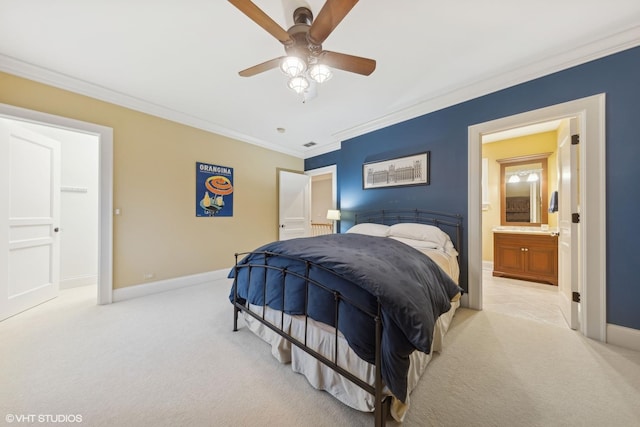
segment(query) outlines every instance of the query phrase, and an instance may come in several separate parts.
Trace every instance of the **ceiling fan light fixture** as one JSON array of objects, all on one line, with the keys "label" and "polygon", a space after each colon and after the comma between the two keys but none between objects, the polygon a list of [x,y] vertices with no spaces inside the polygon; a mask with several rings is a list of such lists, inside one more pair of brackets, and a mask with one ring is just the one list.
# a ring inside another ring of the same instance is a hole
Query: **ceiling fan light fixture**
[{"label": "ceiling fan light fixture", "polygon": [[293,78],[298,76],[302,74],[306,69],[306,63],[301,59],[297,57],[293,56],[288,56],[283,58],[280,65],[281,70],[290,77]]},{"label": "ceiling fan light fixture", "polygon": [[333,73],[329,67],[323,64],[315,64],[310,67],[309,71],[309,75],[312,79],[318,83],[322,83],[328,80],[332,77]]},{"label": "ceiling fan light fixture", "polygon": [[532,172],[528,175],[527,182],[535,182],[539,180],[537,173],[533,172]]},{"label": "ceiling fan light fixture", "polygon": [[517,174],[512,174],[508,180],[508,183],[518,183],[520,182],[520,178]]},{"label": "ceiling fan light fixture", "polygon": [[290,88],[296,92],[296,93],[301,94],[308,88],[310,84],[308,80],[303,76],[298,76],[291,78],[288,83],[289,88]]}]

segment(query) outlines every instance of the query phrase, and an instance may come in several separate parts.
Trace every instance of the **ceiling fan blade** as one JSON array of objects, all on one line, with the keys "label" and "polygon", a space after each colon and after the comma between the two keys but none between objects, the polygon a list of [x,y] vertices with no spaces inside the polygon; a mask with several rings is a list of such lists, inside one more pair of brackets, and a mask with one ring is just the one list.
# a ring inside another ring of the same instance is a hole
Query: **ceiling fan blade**
[{"label": "ceiling fan blade", "polygon": [[280,62],[283,57],[278,57],[246,69],[239,72],[239,75],[243,77],[250,77],[268,70],[279,67]]},{"label": "ceiling fan blade", "polygon": [[331,33],[355,5],[359,0],[327,0],[310,27],[308,34],[309,41],[317,45],[321,45],[324,41]]},{"label": "ceiling fan blade", "polygon": [[227,0],[233,5],[246,15],[248,17],[284,44],[289,44],[293,42],[288,33],[278,24],[250,0]]},{"label": "ceiling fan blade", "polygon": [[376,61],[371,59],[340,53],[328,51],[324,51],[319,54],[319,62],[328,66],[346,71],[368,76],[376,69]]}]

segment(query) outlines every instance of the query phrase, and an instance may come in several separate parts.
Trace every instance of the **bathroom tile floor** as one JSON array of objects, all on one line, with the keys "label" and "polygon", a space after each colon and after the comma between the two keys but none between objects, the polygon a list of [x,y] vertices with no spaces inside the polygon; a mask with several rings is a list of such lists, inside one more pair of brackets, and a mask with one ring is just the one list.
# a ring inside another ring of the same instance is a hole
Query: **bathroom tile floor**
[{"label": "bathroom tile floor", "polygon": [[483,270],[483,309],[486,310],[528,319],[565,328],[569,328],[560,309],[560,297],[557,286],[492,276],[492,272],[488,270]]}]

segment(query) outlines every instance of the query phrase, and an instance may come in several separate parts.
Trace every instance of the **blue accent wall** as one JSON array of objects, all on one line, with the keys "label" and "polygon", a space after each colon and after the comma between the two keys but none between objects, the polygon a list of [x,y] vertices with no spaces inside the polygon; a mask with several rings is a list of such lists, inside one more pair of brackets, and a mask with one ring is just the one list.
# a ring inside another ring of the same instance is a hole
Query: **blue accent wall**
[{"label": "blue accent wall", "polygon": [[[348,211],[376,208],[422,208],[463,214],[465,218],[464,226],[467,230],[468,173],[467,168],[468,126],[601,93],[606,93],[606,147],[607,317],[606,322],[640,330],[640,279],[638,275],[640,256],[637,246],[640,236],[638,219],[640,211],[640,47],[636,47],[619,53],[465,102],[342,142],[340,150],[304,160],[306,171],[336,163],[338,172],[338,198],[340,207],[346,215],[341,222],[341,231],[345,231],[352,223]],[[425,186],[402,187],[362,190],[362,163],[423,151],[431,151],[431,185]],[[463,259],[467,259],[467,233],[464,234]],[[461,265],[461,274],[465,276],[461,281],[465,285],[467,265]]]}]

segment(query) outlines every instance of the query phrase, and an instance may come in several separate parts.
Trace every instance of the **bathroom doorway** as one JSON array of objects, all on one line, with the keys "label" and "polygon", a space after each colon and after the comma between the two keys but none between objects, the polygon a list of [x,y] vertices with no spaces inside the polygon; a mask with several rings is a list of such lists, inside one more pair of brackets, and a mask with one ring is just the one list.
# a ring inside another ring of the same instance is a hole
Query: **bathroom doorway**
[{"label": "bathroom doorway", "polygon": [[462,304],[474,309],[483,309],[482,216],[482,139],[484,135],[565,118],[577,117],[579,122],[580,146],[578,162],[580,166],[579,184],[581,191],[579,217],[589,220],[578,221],[576,227],[581,238],[577,246],[576,283],[581,290],[573,301],[568,302],[572,310],[578,310],[579,320],[578,331],[590,338],[606,342],[606,233],[605,220],[606,214],[605,157],[605,94],[600,94],[470,126],[468,130],[468,160],[469,164],[468,187],[468,248],[469,258],[468,271],[469,291]]},{"label": "bathroom doorway", "polygon": [[[561,327],[568,327],[561,310],[561,301],[558,289],[558,219],[557,210],[550,208],[550,196],[558,192],[558,165],[557,158],[559,132],[568,126],[569,118],[544,122],[482,135],[483,200],[482,215],[482,249],[483,309],[528,319]],[[548,245],[556,246],[548,258],[541,252],[534,253],[527,246],[540,241],[546,251]],[[529,271],[528,262],[530,257],[535,257],[537,265]],[[493,242],[497,237],[499,243],[496,249]],[[498,261],[494,260],[494,253],[498,254]],[[519,248],[513,248],[513,243],[518,243]],[[518,277],[520,269],[524,277]]]}]

